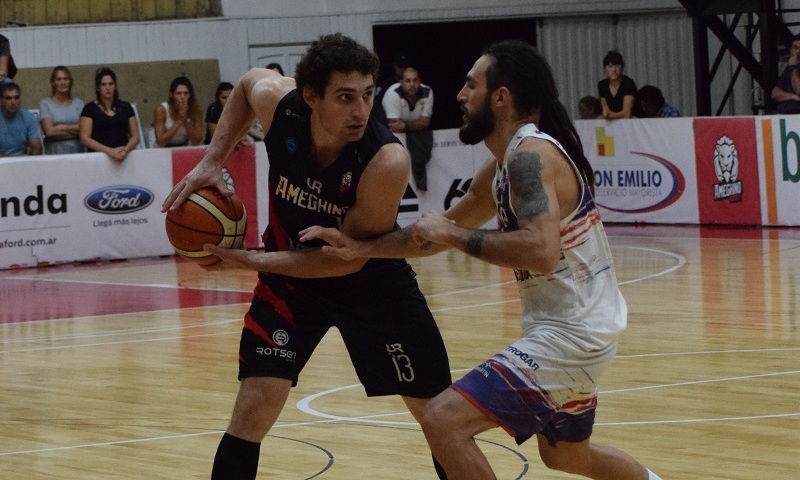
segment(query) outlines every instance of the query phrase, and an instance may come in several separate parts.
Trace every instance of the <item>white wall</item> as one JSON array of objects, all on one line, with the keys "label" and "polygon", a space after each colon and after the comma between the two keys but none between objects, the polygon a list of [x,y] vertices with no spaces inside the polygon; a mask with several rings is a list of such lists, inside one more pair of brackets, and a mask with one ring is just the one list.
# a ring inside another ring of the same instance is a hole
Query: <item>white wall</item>
[{"label": "white wall", "polygon": [[[683,9],[676,0],[530,0],[526,1],[512,0],[494,0],[490,2],[483,0],[438,0],[434,2],[427,0],[405,0],[401,2],[390,2],[386,0],[302,0],[221,0],[224,16],[233,18],[274,17],[291,17],[317,15],[370,14],[384,14],[394,12],[434,11],[453,10],[465,15],[481,10],[510,8],[524,10],[537,16],[548,16],[570,14],[620,13],[655,11],[667,9]],[[427,16],[431,19],[443,20],[440,15]],[[487,3],[493,6],[487,9]]]}]

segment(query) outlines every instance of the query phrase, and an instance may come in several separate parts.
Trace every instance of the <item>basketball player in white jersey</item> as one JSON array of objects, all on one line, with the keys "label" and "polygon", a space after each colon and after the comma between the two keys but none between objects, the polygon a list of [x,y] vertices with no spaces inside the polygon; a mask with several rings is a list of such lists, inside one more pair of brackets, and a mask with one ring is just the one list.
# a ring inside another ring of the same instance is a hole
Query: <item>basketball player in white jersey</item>
[{"label": "basketball player in white jersey", "polygon": [[[620,480],[656,480],[660,478],[623,451],[590,442],[597,403],[598,380],[612,363],[620,334],[626,326],[627,308],[618,286],[607,239],[591,192],[592,171],[566,111],[560,101],[548,63],[530,46],[521,42],[502,42],[488,48],[471,69],[458,96],[465,117],[460,139],[469,145],[483,141],[494,156],[478,171],[467,194],[443,215],[428,212],[412,227],[368,241],[355,241],[335,229],[314,227],[301,232],[302,238],[324,238],[330,245],[323,251],[344,258],[366,257],[423,256],[453,247],[498,266],[514,268],[522,302],[522,337],[463,377],[427,404],[421,424],[432,450],[445,469],[449,479],[495,479],[493,471],[472,437],[491,428],[502,427],[521,444],[535,434],[541,459],[547,467],[595,479]],[[497,232],[479,228],[497,214],[501,227]]]}]

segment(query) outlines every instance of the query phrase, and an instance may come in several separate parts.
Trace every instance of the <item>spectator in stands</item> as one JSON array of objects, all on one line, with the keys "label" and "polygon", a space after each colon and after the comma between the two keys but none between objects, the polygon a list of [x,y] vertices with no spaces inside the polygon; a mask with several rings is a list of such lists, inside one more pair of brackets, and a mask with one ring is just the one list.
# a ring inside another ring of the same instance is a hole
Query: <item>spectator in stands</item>
[{"label": "spectator in stands", "polygon": [[624,62],[621,54],[616,51],[609,51],[603,60],[604,67],[607,78],[598,82],[598,94],[602,106],[603,117],[609,120],[628,118],[632,118],[637,88],[635,82],[623,74]]},{"label": "spectator in stands", "polygon": [[776,113],[783,114],[795,114],[800,113],[800,34],[793,37],[790,47],[789,57],[785,68],[776,84],[772,90],[771,97],[775,104]]},{"label": "spectator in stands", "polygon": [[603,119],[603,113],[602,106],[598,98],[591,95],[588,95],[581,98],[578,103],[579,119]]},{"label": "spectator in stands", "polygon": [[131,104],[119,99],[119,93],[117,87],[116,74],[109,67],[100,67],[95,73],[96,99],[84,106],[79,123],[81,143],[91,151],[103,152],[114,160],[119,162],[124,161],[128,155],[140,142],[138,123],[135,113]]},{"label": "spectator in stands", "polygon": [[410,65],[408,55],[399,51],[393,56],[391,64],[392,74],[385,79],[381,79],[376,89],[371,115],[388,127],[388,121],[383,106],[383,99],[386,93],[391,86],[396,84],[402,80],[403,70]]},{"label": "spectator in stands", "polygon": [[72,97],[73,78],[69,69],[64,66],[56,66],[52,71],[50,76],[51,96],[42,99],[39,103],[39,117],[42,130],[44,134],[44,151],[48,154],[61,154],[78,153],[84,150],[79,138],[79,119],[84,106],[83,99]]},{"label": "spectator in stands", "polygon": [[406,67],[403,71],[401,81],[391,86],[387,91],[383,99],[383,106],[390,130],[396,133],[406,133],[406,146],[410,154],[411,160],[412,174],[417,190],[427,191],[427,178],[426,165],[430,161],[433,144],[433,132],[430,128],[430,124],[433,110],[434,94],[430,87],[422,83],[418,71],[412,67]]},{"label": "spectator in stands", "polygon": [[159,147],[172,147],[192,145],[199,145],[203,140],[203,131],[202,110],[197,101],[192,83],[186,76],[177,76],[170,84],[168,101],[163,102],[154,109],[153,118],[153,124],[156,142]]},{"label": "spectator in stands", "polygon": [[654,86],[650,85],[645,85],[638,90],[636,97],[636,105],[635,109],[637,117],[644,118],[661,118],[680,117],[681,115],[677,109],[666,102],[661,90]]},{"label": "spectator in stands", "polygon": [[21,108],[21,89],[15,82],[10,82],[0,85],[0,156],[42,155],[41,131],[34,115],[28,110]]},{"label": "spectator in stands", "polygon": [[270,69],[276,71],[282,75],[282,76],[285,75],[283,69],[281,65],[277,63],[270,63],[264,68]]},{"label": "spectator in stands", "polygon": [[[205,118],[206,126],[205,144],[209,144],[215,131],[225,105],[233,90],[234,85],[228,82],[221,82],[216,89],[215,100],[207,109]],[[245,137],[238,142],[237,147],[248,146],[252,143]]]},{"label": "spectator in stands", "polygon": [[0,34],[0,83],[10,83],[16,74],[17,69],[10,51],[10,42],[8,38]]}]

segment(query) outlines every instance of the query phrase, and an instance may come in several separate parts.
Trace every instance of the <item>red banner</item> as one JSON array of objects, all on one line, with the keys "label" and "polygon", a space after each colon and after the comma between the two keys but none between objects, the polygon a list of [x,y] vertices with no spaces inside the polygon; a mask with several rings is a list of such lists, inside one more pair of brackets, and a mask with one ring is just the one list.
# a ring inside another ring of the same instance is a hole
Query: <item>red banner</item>
[{"label": "red banner", "polygon": [[701,224],[735,224],[758,225],[762,224],[756,135],[754,118],[750,117],[740,118],[698,118],[694,120],[696,169],[699,218]]}]

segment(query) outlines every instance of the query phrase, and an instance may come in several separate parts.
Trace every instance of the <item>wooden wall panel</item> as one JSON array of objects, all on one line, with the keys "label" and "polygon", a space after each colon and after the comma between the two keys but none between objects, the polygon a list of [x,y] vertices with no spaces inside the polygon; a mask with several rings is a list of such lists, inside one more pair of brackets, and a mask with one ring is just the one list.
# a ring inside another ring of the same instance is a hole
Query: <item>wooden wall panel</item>
[{"label": "wooden wall panel", "polygon": [[202,18],[206,17],[219,16],[221,11],[220,0],[0,0],[0,28],[12,22],[30,25],[53,25],[112,22]]}]

